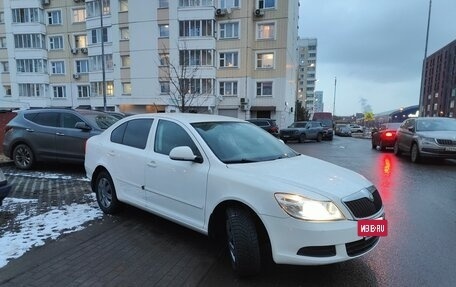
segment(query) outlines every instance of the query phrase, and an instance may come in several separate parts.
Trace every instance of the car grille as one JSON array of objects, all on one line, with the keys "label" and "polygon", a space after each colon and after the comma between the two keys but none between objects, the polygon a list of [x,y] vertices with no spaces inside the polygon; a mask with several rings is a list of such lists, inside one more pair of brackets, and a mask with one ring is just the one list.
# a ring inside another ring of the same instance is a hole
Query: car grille
[{"label": "car grille", "polygon": [[282,134],[280,135],[294,135],[296,131],[295,130],[285,131],[282,130],[280,133]]},{"label": "car grille", "polygon": [[345,201],[344,202],[347,207],[351,212],[355,218],[359,219],[369,217],[375,214],[381,210],[382,206],[382,201],[379,193],[377,189],[372,190],[368,191],[371,192],[373,197],[373,200],[361,194],[359,198],[353,200]]},{"label": "car grille", "polygon": [[445,145],[456,146],[456,141],[455,141],[448,139],[437,139],[437,143],[443,145]]},{"label": "car grille", "polygon": [[360,255],[368,251],[375,246],[375,244],[379,241],[379,237],[372,237],[370,238],[361,240],[345,244],[346,245],[346,249],[348,256],[352,257],[355,256]]}]

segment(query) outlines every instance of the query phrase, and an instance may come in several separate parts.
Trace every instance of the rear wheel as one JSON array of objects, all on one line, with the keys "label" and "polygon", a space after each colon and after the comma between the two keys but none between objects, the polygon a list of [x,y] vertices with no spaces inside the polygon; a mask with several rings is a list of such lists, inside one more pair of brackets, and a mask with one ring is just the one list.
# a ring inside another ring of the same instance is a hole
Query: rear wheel
[{"label": "rear wheel", "polygon": [[119,211],[120,207],[120,202],[118,201],[114,185],[111,177],[108,172],[102,170],[98,175],[94,186],[97,200],[99,206],[101,210],[105,213],[109,214],[113,214]]},{"label": "rear wheel", "polygon": [[419,151],[418,146],[416,143],[414,143],[411,148],[410,154],[411,160],[414,163],[418,163],[420,160],[420,155]]},{"label": "rear wheel", "polygon": [[306,135],[305,134],[301,134],[299,137],[299,142],[301,143],[305,142],[306,138]]},{"label": "rear wheel", "polygon": [[33,152],[29,146],[25,144],[19,144],[14,148],[13,155],[13,160],[16,167],[20,169],[25,170],[31,169],[34,163],[35,159]]},{"label": "rear wheel", "polygon": [[372,149],[376,149],[377,147],[377,146],[374,142],[374,140],[372,140]]},{"label": "rear wheel", "polygon": [[234,270],[239,276],[248,276],[257,274],[260,270],[261,266],[261,260],[259,242],[257,229],[254,220],[247,210],[239,207],[231,207],[227,209],[226,216],[226,232],[228,248],[231,263]]},{"label": "rear wheel", "polygon": [[322,134],[319,133],[317,136],[317,140],[316,138],[317,142],[321,142],[322,140],[322,136],[323,138]]}]

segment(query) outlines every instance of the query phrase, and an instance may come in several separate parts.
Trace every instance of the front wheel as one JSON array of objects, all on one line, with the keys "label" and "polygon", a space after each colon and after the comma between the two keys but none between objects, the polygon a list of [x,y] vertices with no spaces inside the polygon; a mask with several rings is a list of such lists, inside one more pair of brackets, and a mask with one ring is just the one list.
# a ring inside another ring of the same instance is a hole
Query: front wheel
[{"label": "front wheel", "polygon": [[25,144],[19,144],[14,148],[13,153],[13,160],[16,167],[20,169],[25,170],[31,169],[34,163],[35,159],[33,152],[29,146]]},{"label": "front wheel", "polygon": [[306,138],[306,135],[305,134],[301,134],[299,137],[299,143],[301,143],[305,142]]},{"label": "front wheel", "polygon": [[258,235],[254,220],[247,210],[239,207],[232,207],[227,209],[226,216],[226,230],[228,249],[231,263],[234,270],[239,276],[250,276],[259,273],[261,266],[260,251]]},{"label": "front wheel", "polygon": [[397,156],[401,155],[401,151],[399,147],[397,140],[394,145],[394,154]]},{"label": "front wheel", "polygon": [[317,142],[321,142],[322,140],[322,136],[323,138],[322,134],[318,134],[317,136],[317,140],[316,138]]},{"label": "front wheel", "polygon": [[411,161],[414,163],[418,163],[420,160],[420,155],[419,151],[418,146],[415,142],[412,146],[410,153]]},{"label": "front wheel", "polygon": [[118,201],[114,185],[111,177],[108,172],[102,170],[98,175],[94,186],[97,200],[99,206],[102,211],[107,214],[113,214],[119,211],[120,207],[120,202]]}]

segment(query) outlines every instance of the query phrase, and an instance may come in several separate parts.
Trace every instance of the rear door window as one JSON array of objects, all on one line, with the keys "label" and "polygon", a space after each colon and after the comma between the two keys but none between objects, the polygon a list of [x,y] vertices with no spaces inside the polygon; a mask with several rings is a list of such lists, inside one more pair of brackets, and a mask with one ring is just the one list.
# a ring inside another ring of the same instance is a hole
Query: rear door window
[{"label": "rear door window", "polygon": [[141,149],[145,149],[146,145],[153,119],[135,119],[127,122],[114,129],[111,135],[111,141],[117,143]]},{"label": "rear door window", "polygon": [[59,127],[59,113],[55,112],[39,112],[32,120],[33,122],[40,125],[54,127]]}]

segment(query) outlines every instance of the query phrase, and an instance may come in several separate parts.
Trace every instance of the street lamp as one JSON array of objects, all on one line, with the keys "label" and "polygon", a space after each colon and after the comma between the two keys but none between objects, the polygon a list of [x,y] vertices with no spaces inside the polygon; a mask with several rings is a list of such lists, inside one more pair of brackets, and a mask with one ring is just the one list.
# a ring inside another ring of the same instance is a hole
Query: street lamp
[{"label": "street lamp", "polygon": [[423,104],[424,94],[425,70],[426,66],[427,51],[428,45],[429,32],[430,22],[431,12],[432,0],[430,0],[429,3],[428,16],[427,27],[425,45],[424,57],[422,65],[421,85],[420,86],[419,105],[419,109],[420,116],[423,116],[424,112],[424,108]]}]

